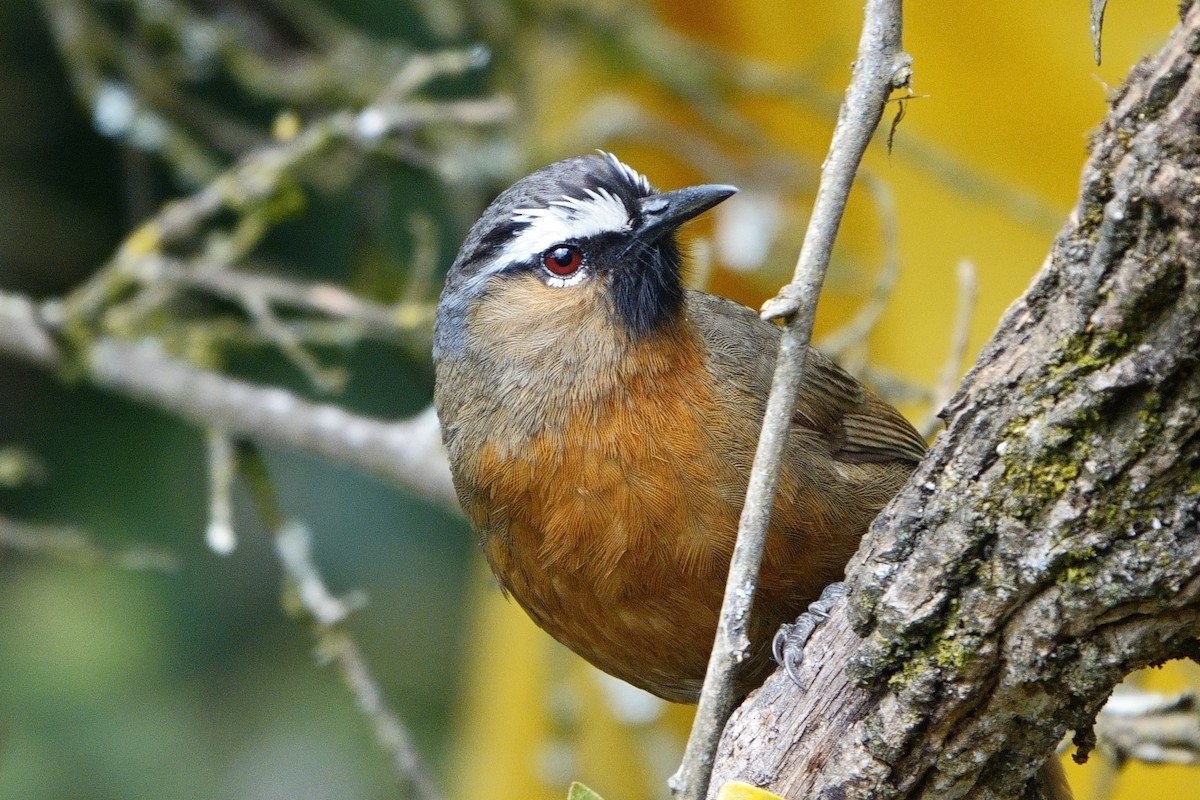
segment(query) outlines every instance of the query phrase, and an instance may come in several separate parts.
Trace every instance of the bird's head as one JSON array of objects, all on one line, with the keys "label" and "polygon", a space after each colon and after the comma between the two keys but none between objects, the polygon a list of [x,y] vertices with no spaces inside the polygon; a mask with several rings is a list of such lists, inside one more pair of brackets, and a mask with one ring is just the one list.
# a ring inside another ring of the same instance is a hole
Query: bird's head
[{"label": "bird's head", "polygon": [[581,307],[604,310],[606,321],[633,339],[649,335],[678,316],[684,303],[680,253],[674,234],[679,226],[737,192],[731,185],[701,185],[664,193],[657,192],[644,177],[607,152],[558,161],[524,177],[498,196],[470,230],[449,272],[438,308],[434,338],[435,357],[453,355],[465,346],[469,321],[481,304],[504,304],[506,308],[491,311],[534,326],[542,315],[569,316]]}]

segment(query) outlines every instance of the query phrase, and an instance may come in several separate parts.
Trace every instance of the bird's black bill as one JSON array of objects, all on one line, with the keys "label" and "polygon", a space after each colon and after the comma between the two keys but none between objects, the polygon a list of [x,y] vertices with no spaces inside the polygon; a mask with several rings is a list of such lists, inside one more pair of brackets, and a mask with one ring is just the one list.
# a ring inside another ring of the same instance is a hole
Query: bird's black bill
[{"label": "bird's black bill", "polygon": [[642,222],[635,234],[642,241],[651,243],[677,228],[683,223],[708,210],[737,192],[737,188],[729,185],[699,185],[643,198],[640,203]]}]

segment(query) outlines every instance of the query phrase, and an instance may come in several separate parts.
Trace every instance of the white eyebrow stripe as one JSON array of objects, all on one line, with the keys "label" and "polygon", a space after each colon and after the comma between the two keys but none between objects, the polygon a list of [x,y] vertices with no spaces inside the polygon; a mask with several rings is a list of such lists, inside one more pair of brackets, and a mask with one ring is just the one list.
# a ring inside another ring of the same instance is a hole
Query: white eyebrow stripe
[{"label": "white eyebrow stripe", "polygon": [[561,242],[578,240],[605,233],[616,233],[630,230],[632,224],[624,203],[617,197],[605,189],[596,190],[588,189],[586,198],[576,198],[564,195],[543,208],[518,208],[513,213],[511,221],[524,224],[499,252],[485,273],[492,274],[502,271],[513,264],[523,262]]}]

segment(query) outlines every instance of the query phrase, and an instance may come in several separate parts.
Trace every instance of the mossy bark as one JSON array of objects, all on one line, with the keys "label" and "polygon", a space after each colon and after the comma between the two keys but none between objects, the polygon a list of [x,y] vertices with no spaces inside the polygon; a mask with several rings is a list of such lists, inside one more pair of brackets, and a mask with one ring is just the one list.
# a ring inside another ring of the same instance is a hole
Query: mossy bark
[{"label": "mossy bark", "polygon": [[1200,142],[1200,5],[1187,3],[1182,23],[1158,56],[1135,67],[1094,137],[1078,204],[1029,290],[1013,305],[943,415],[948,425],[906,488],[879,517],[848,570],[849,596],[809,645],[802,692],[778,674],[737,710],[726,729],[712,787],[736,778],[757,783],[784,797],[891,798],[1017,798],[1067,729],[1086,752],[1091,722],[1115,684],[1133,669],[1196,653],[1200,626]]}]

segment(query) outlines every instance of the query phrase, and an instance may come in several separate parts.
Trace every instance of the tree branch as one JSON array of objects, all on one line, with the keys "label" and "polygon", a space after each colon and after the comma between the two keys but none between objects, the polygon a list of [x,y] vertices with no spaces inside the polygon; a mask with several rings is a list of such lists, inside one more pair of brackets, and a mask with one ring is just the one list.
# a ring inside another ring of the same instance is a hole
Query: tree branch
[{"label": "tree branch", "polygon": [[1146,763],[1200,765],[1200,702],[1195,694],[1190,692],[1173,695],[1150,694],[1138,691],[1117,691],[1097,717],[1096,728],[1098,747],[1111,761],[1119,765],[1132,758]]},{"label": "tree branch", "polygon": [[[435,414],[431,408],[408,420],[390,422],[357,415],[333,405],[310,402],[282,389],[260,386],[202,369],[170,356],[149,339],[135,344],[107,336],[96,339],[80,365],[90,382],[198,424],[269,445],[303,449],[382,476],[414,492],[454,509],[457,504]],[[20,295],[0,293],[0,352],[48,369],[66,368],[68,360],[53,338],[52,327],[42,320],[38,306]]]},{"label": "tree branch", "polygon": [[311,619],[318,661],[336,664],[346,685],[354,695],[360,711],[371,721],[376,741],[389,757],[395,774],[401,785],[421,800],[440,800],[441,796],[416,748],[407,727],[385,702],[383,694],[356,642],[344,624],[351,613],[365,604],[365,597],[356,591],[342,598],[331,593],[312,558],[310,533],[304,525],[285,516],[258,449],[244,445],[232,459],[245,482],[260,520],[274,536],[276,553],[287,579],[284,606],[297,615]]},{"label": "tree branch", "polygon": [[814,655],[800,669],[803,694],[782,674],[775,675],[733,715],[722,743],[712,785],[737,777],[787,797],[1017,797],[1067,729],[1077,730],[1076,743],[1085,755],[1093,739],[1089,726],[1115,684],[1132,669],[1196,653],[1200,627],[1200,418],[1200,226],[1195,187],[1200,184],[1200,65],[1200,8],[1193,4],[1159,56],[1135,68],[1093,141],[1078,204],[1031,287],[1010,309],[944,414],[948,426],[907,486],[878,518],[847,571],[848,597],[808,645]]},{"label": "tree branch", "polygon": [[179,569],[179,559],[175,554],[161,549],[142,546],[136,546],[117,551],[109,551],[96,544],[83,530],[70,526],[34,525],[0,515],[0,550],[11,550],[33,555],[48,555],[64,561],[88,565],[108,565],[123,569],[171,572]]},{"label": "tree branch", "polygon": [[908,85],[911,59],[901,50],[901,5],[899,0],[870,0],[866,5],[863,28],[851,82],[839,114],[793,281],[763,307],[764,318],[786,318],[760,437],[749,480],[716,633],[694,722],[681,766],[669,783],[677,797],[700,798],[706,794],[718,739],[731,707],[734,673],[750,651],[747,629],[782,457],[805,364],[818,299],[835,238],[859,162],[874,133],[892,89]]},{"label": "tree branch", "polygon": [[361,596],[337,597],[330,592],[312,560],[309,531],[298,522],[285,522],[275,533],[276,550],[298,600],[313,621],[317,655],[323,662],[336,664],[346,685],[352,692],[361,711],[371,721],[376,741],[389,757],[394,774],[419,800],[438,800],[442,797],[415,745],[411,733],[401,719],[386,703],[382,689],[373,675],[359,646],[342,624],[353,610],[365,601]]}]

